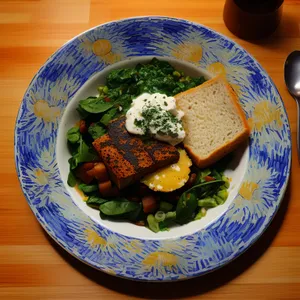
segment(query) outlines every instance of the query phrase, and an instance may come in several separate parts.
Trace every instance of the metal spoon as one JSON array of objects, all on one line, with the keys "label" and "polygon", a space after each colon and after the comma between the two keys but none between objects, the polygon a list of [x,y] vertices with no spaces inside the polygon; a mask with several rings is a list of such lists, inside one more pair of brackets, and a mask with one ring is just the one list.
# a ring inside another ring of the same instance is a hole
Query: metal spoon
[{"label": "metal spoon", "polygon": [[300,51],[295,51],[291,53],[290,53],[286,60],[284,68],[284,76],[286,85],[290,93],[294,98],[296,100],[297,106],[297,145],[298,159],[300,162],[300,115],[299,117],[300,109]]}]

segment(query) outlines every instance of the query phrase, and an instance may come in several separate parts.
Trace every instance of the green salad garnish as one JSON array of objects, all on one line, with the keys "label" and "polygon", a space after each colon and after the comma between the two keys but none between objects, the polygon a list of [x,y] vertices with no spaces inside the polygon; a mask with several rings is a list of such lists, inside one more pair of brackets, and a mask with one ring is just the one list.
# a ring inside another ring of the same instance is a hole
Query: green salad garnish
[{"label": "green salad garnish", "polygon": [[[174,224],[185,224],[191,221],[200,219],[205,216],[208,209],[223,204],[228,196],[229,180],[223,175],[223,167],[219,164],[210,169],[201,170],[192,165],[191,172],[195,178],[194,182],[189,186],[170,193],[155,192],[156,205],[153,209],[151,199],[146,195],[140,194],[140,182],[120,191],[119,195],[104,197],[99,191],[101,183],[96,175],[92,177],[95,163],[99,162],[99,158],[91,143],[107,133],[107,126],[110,121],[125,114],[130,107],[133,99],[144,93],[159,93],[172,96],[201,84],[205,81],[204,77],[193,78],[174,68],[167,62],[154,58],[149,63],[139,64],[132,68],[124,68],[111,71],[107,76],[105,86],[98,86],[99,97],[89,97],[80,101],[77,110],[81,118],[80,125],[72,128],[67,132],[67,140],[71,155],[69,160],[70,168],[68,183],[71,187],[77,186],[88,198],[86,202],[91,208],[98,209],[101,218],[115,220],[127,220],[138,224],[147,226],[155,232],[168,230]],[[135,125],[140,127],[155,126],[161,128],[161,134],[172,135],[172,125],[179,122],[173,115],[166,111],[157,111],[158,107],[148,107],[143,113],[144,122],[137,120]],[[152,125],[153,120],[158,123]],[[158,113],[162,117],[157,118]],[[145,209],[148,205],[149,211]]]}]

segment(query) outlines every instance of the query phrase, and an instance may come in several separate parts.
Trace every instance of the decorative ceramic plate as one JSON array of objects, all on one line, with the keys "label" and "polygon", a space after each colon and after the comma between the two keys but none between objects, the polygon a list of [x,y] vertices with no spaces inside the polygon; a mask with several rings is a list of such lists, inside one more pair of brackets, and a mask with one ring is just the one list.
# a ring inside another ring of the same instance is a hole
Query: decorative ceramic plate
[{"label": "decorative ceramic plate", "polygon": [[[291,143],[289,123],[281,98],[271,79],[262,68],[245,50],[229,39],[201,25],[178,19],[162,17],[142,17],[108,23],[92,29],[74,38],[50,57],[31,82],[24,96],[17,119],[15,131],[15,156],[17,171],[23,191],[32,210],[42,226],[54,240],[70,253],[82,261],[104,272],[132,279],[157,281],[182,279],[205,274],[233,260],[255,242],[269,224],[277,210],[283,197],[289,176],[291,160]],[[235,154],[234,162],[226,172],[232,179],[229,198],[225,204],[210,210],[205,218],[156,234],[146,228],[127,223],[121,223],[101,220],[97,211],[88,207],[74,189],[67,187],[68,161],[70,155],[67,150],[65,134],[78,118],[75,111],[78,100],[95,93],[97,85],[106,71],[124,64],[132,64],[155,56],[209,77],[222,73],[237,93],[252,130],[249,143]]]}]

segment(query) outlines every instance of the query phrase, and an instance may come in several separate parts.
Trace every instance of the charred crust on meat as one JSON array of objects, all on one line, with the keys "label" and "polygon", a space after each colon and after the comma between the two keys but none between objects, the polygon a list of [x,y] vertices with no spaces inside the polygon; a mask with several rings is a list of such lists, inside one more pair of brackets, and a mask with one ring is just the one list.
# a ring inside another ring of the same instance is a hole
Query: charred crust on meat
[{"label": "charred crust on meat", "polygon": [[172,163],[176,163],[179,159],[179,153],[175,147],[159,141],[151,140],[146,142],[140,137],[128,133],[125,127],[125,116],[110,122],[108,126],[108,133],[93,142],[94,147],[102,159],[111,176],[112,181],[121,189],[135,182],[144,176]]}]

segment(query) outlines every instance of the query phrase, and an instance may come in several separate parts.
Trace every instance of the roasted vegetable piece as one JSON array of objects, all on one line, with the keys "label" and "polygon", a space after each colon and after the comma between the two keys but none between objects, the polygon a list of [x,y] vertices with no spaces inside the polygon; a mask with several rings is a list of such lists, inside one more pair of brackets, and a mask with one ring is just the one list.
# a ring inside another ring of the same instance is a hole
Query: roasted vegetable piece
[{"label": "roasted vegetable piece", "polygon": [[87,126],[86,125],[86,121],[84,120],[80,120],[79,126],[79,130],[81,134],[85,134],[88,130]]},{"label": "roasted vegetable piece", "polygon": [[153,212],[157,209],[157,205],[158,206],[156,197],[153,195],[147,195],[142,198],[143,210],[145,213],[149,213]]},{"label": "roasted vegetable piece", "polygon": [[214,177],[207,175],[209,176],[205,176],[204,179],[207,183],[208,182],[216,180]]},{"label": "roasted vegetable piece", "polygon": [[104,163],[100,162],[99,163],[95,163],[94,169],[94,173],[95,177],[99,182],[103,182],[109,180],[109,177],[105,166]]},{"label": "roasted vegetable piece", "polygon": [[111,181],[109,179],[108,181],[102,182],[101,181],[98,185],[100,194],[104,197],[114,197],[119,195],[120,194],[118,188],[115,186],[113,186]]},{"label": "roasted vegetable piece", "polygon": [[94,178],[94,177],[89,175],[87,172],[92,169],[93,169],[94,165],[94,163],[84,163],[75,169],[75,173],[76,177],[77,177],[82,180],[85,184],[90,184]]}]

